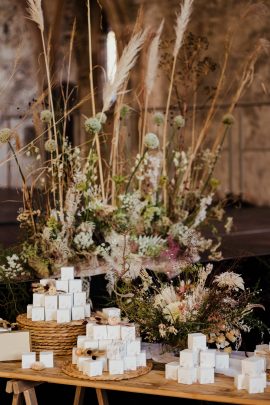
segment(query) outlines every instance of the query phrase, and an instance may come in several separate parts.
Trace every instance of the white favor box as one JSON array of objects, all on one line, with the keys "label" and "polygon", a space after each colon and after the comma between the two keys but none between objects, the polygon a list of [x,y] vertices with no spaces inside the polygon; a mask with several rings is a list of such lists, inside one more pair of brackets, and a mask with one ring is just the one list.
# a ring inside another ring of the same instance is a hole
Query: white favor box
[{"label": "white favor box", "polygon": [[103,367],[103,371],[107,372],[108,370],[108,360],[106,356],[99,356],[98,359],[100,361],[102,361]]},{"label": "white favor box", "polygon": [[192,368],[196,366],[197,364],[197,362],[198,352],[190,349],[185,349],[180,351],[180,367]]},{"label": "white favor box", "polygon": [[83,344],[83,349],[85,349],[98,350],[99,342],[98,340],[94,340],[86,339],[85,341],[84,339],[82,346]]},{"label": "white favor box", "polygon": [[80,279],[73,279],[68,281],[68,292],[73,293],[82,292],[82,280]]},{"label": "white favor box", "polygon": [[71,320],[71,313],[70,309],[58,309],[57,312],[57,323],[61,323],[70,322]]},{"label": "white favor box", "polygon": [[44,301],[45,301],[44,299],[45,295],[41,293],[33,293],[33,307],[44,307]]},{"label": "white favor box", "polygon": [[189,385],[192,384],[197,381],[197,367],[178,367],[178,383],[187,384]]},{"label": "white favor box", "polygon": [[76,353],[77,351],[77,347],[73,347],[72,352],[72,363],[73,365],[77,365],[77,363],[78,357]]},{"label": "white favor box", "polygon": [[214,383],[214,368],[198,367],[198,371],[197,375],[198,381],[200,384],[209,384]]},{"label": "white favor box", "polygon": [[109,359],[109,364],[108,371],[109,369],[109,374],[113,375],[120,374],[124,374],[124,364],[123,360],[119,359]]},{"label": "white favor box", "polygon": [[51,285],[55,286],[56,280],[54,279],[41,279],[39,280],[39,284],[40,284],[44,286]]},{"label": "white favor box", "polygon": [[74,279],[74,267],[61,267],[61,280],[69,280]]},{"label": "white favor box", "polygon": [[53,351],[41,351],[39,355],[40,357],[40,362],[42,362],[46,368],[53,368],[54,366],[54,362]]},{"label": "white favor box", "polygon": [[237,389],[240,390],[246,389],[247,383],[247,375],[243,374],[236,374],[234,378],[234,384]]},{"label": "white favor box", "polygon": [[107,351],[108,346],[112,343],[112,339],[102,339],[98,341],[98,349],[101,350],[105,350]]},{"label": "white favor box", "polygon": [[246,359],[241,360],[242,372],[244,374],[246,374],[250,376],[256,376],[260,374],[265,371],[265,362],[264,358],[262,358],[255,356],[253,356]]},{"label": "white favor box", "polygon": [[204,368],[215,367],[215,362],[216,350],[214,349],[210,349],[208,350],[201,350],[200,353],[200,366]]},{"label": "white favor box", "polygon": [[146,351],[141,351],[140,353],[136,355],[136,361],[137,367],[145,367],[146,365]]},{"label": "white favor box", "polygon": [[77,361],[77,366],[78,370],[82,372],[83,370],[83,364],[84,362],[89,360],[89,356],[78,356]]},{"label": "white favor box", "polygon": [[73,307],[72,308],[72,320],[83,320],[85,316],[83,315],[85,314],[84,310],[84,306],[75,306]]},{"label": "white favor box", "polygon": [[264,351],[268,351],[270,350],[269,347],[270,344],[259,344],[261,345],[256,345],[256,346],[255,350],[262,351],[260,350]]},{"label": "white favor box", "polygon": [[79,335],[77,338],[77,347],[79,348],[83,348],[84,341],[88,340],[87,339],[87,336],[85,335]]},{"label": "white favor box", "polygon": [[127,341],[126,344],[126,352],[127,356],[133,356],[139,354],[141,350],[141,341],[138,337],[138,339],[131,341]]},{"label": "white favor box", "polygon": [[96,376],[102,375],[103,371],[103,362],[100,360],[90,360],[92,359],[85,361],[83,364],[83,373],[91,377]]},{"label": "white favor box", "polygon": [[126,354],[126,351],[125,342],[121,341],[112,341],[112,342],[107,348],[107,355],[108,359],[113,360],[123,359]]},{"label": "white favor box", "polygon": [[124,371],[133,371],[137,369],[136,356],[125,356],[124,359]]},{"label": "white favor box", "polygon": [[108,339],[112,339],[119,340],[121,337],[121,332],[120,325],[107,325],[107,335]]},{"label": "white favor box", "polygon": [[229,354],[225,352],[218,352],[217,350],[215,358],[215,368],[218,369],[228,369],[229,367]]},{"label": "white favor box", "polygon": [[109,307],[111,308],[103,308],[102,311],[108,318],[120,318],[121,316],[121,310],[119,308],[113,307]]},{"label": "white favor box", "polygon": [[31,368],[31,366],[35,361],[36,363],[36,353],[34,352],[30,352],[28,353],[23,353],[22,356],[22,368],[24,369]]},{"label": "white favor box", "polygon": [[59,291],[66,292],[66,294],[69,290],[69,284],[68,280],[56,280],[56,290]]},{"label": "white favor box", "polygon": [[32,311],[33,305],[29,304],[27,306],[27,318],[30,319],[32,318]]},{"label": "white favor box", "polygon": [[178,375],[179,363],[177,362],[170,362],[165,365],[165,378],[169,380],[172,380],[177,381],[178,379]]},{"label": "white favor box", "polygon": [[135,340],[136,336],[135,326],[133,325],[128,326],[124,325],[121,325],[121,339],[124,340]]},{"label": "white favor box", "polygon": [[201,333],[190,333],[192,334],[188,334],[188,349],[195,350],[203,350],[207,349],[206,340],[206,335],[205,335]]},{"label": "white favor box", "polygon": [[65,294],[60,294],[58,297],[58,305],[59,309],[67,309],[67,308],[71,309],[73,305],[73,294],[67,293]]},{"label": "white favor box", "polygon": [[45,309],[55,309],[55,311],[58,307],[58,296],[56,295],[45,295],[44,302]]},{"label": "white favor box", "polygon": [[87,305],[86,303],[84,307],[85,313],[85,317],[88,318],[91,316],[91,307],[89,303],[87,303]]},{"label": "white favor box", "polygon": [[246,381],[246,388],[249,394],[262,393],[264,392],[265,385],[265,381],[263,375],[251,376],[248,375]]},{"label": "white favor box", "polygon": [[46,309],[45,307],[45,320],[48,321],[56,321],[57,319],[57,309]]},{"label": "white favor box", "polygon": [[84,291],[82,292],[74,292],[73,297],[74,297],[73,300],[73,305],[76,306],[85,306],[86,304],[86,292]]},{"label": "white favor box", "polygon": [[100,325],[93,323],[88,323],[86,326],[86,334],[88,338],[95,340],[99,340],[103,339],[103,340],[107,339],[107,326],[105,325]]},{"label": "white favor box", "polygon": [[44,307],[33,307],[32,310],[32,321],[44,321],[45,317],[45,314]]}]

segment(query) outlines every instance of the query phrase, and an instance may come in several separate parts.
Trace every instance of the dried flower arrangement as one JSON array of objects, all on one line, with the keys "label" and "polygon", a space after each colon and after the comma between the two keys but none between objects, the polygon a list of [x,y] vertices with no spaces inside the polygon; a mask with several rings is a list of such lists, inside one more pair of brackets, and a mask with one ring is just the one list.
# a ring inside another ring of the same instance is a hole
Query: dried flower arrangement
[{"label": "dried flower arrangement", "polygon": [[[90,94],[73,108],[67,107],[72,91],[68,88],[62,92],[64,109],[56,114],[56,101],[53,96],[53,86],[50,65],[50,44],[45,31],[41,0],[28,0],[28,16],[39,28],[43,50],[47,86],[46,90],[31,107],[36,123],[38,114],[43,127],[30,144],[15,149],[16,129],[3,128],[0,132],[0,144],[8,144],[12,154],[7,160],[15,159],[22,179],[23,206],[17,218],[24,233],[24,241],[20,246],[18,266],[29,266],[39,278],[57,273],[61,265],[71,263],[80,267],[83,262],[86,269],[101,265],[105,265],[109,291],[113,291],[117,278],[136,278],[142,269],[149,268],[165,269],[170,274],[176,274],[200,259],[201,252],[208,252],[211,259],[221,259],[220,240],[203,236],[201,229],[213,219],[222,220],[224,209],[213,200],[218,183],[212,176],[225,137],[234,120],[232,113],[243,91],[252,80],[256,60],[267,47],[266,41],[260,40],[243,62],[225,115],[215,120],[219,116],[218,105],[223,96],[229,59],[235,31],[230,31],[226,41],[224,60],[219,70],[219,76],[201,127],[196,120],[196,93],[189,109],[186,103],[180,103],[170,127],[169,116],[175,85],[178,79],[176,70],[183,45],[187,46],[186,31],[192,12],[193,0],[184,0],[176,19],[175,40],[170,58],[169,83],[165,114],[156,111],[150,123],[149,103],[159,66],[164,67],[164,57],[160,59],[160,46],[164,22],[160,24],[155,35],[150,35],[149,29],[143,30],[138,23],[118,62],[114,80],[106,82],[103,91],[103,105],[97,110],[93,80],[90,4],[88,0],[87,7],[89,38],[89,60]],[[145,42],[149,46],[147,67],[144,83],[144,106],[129,106],[125,103],[130,73]],[[67,136],[67,121],[70,115],[84,103],[91,101],[91,117],[85,117],[84,128],[89,139],[83,147],[70,145]],[[139,112],[138,146],[130,160],[125,154],[125,125],[133,108]],[[38,153],[39,167],[25,176],[20,165],[20,156],[33,151]],[[108,111],[113,109],[114,118],[111,139],[106,145],[109,149],[107,163],[102,151],[102,141],[106,136],[106,123]],[[76,28],[75,22],[71,38],[67,70],[69,76]],[[185,131],[191,133],[191,143],[185,149],[181,140]],[[198,65],[202,70],[208,64],[198,63],[196,69],[190,69],[198,79]],[[212,141],[208,136],[215,125],[215,137]],[[37,145],[40,141],[44,150],[40,152]],[[86,156],[82,151],[90,144]],[[227,230],[232,222],[229,218]],[[32,181],[29,187],[29,177]]]}]

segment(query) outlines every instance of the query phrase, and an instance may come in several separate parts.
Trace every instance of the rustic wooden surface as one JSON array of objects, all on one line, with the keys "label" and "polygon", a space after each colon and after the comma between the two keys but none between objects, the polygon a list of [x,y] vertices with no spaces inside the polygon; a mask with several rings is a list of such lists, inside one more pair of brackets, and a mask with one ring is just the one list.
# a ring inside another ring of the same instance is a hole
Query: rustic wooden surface
[{"label": "rustic wooden surface", "polygon": [[51,383],[77,386],[82,387],[87,387],[104,390],[113,390],[127,392],[173,397],[202,400],[235,404],[260,405],[270,405],[270,387],[268,387],[263,394],[249,394],[245,391],[239,391],[234,388],[233,383],[233,379],[220,375],[216,375],[215,380],[215,384],[203,385],[196,384],[190,385],[185,385],[179,384],[173,381],[169,381],[164,378],[164,371],[153,370],[147,374],[130,380],[109,382],[103,381],[90,381],[70,377],[64,374],[61,370],[62,364],[70,358],[64,357],[55,359],[56,368],[47,369],[40,371],[36,371],[29,369],[21,369],[21,362],[0,362],[0,378],[27,380],[30,381],[39,381]]}]

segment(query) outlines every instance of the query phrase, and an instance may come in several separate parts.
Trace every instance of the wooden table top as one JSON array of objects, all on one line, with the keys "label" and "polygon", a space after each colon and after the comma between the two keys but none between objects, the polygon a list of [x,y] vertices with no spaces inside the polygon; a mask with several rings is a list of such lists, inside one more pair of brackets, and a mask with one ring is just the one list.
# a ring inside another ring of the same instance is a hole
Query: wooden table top
[{"label": "wooden table top", "polygon": [[164,377],[164,371],[151,370],[148,374],[130,380],[114,381],[96,381],[86,380],[69,377],[61,371],[61,367],[64,361],[70,360],[70,358],[55,358],[55,368],[36,371],[29,369],[21,369],[21,362],[0,362],[0,378],[45,382],[57,384],[69,385],[111,390],[135,393],[147,394],[170,397],[174,397],[236,404],[259,405],[270,405],[270,387],[268,386],[263,394],[249,394],[244,390],[239,391],[233,386],[233,378],[215,374],[215,383],[206,385],[195,384],[189,385],[178,384],[177,382],[166,380]]}]

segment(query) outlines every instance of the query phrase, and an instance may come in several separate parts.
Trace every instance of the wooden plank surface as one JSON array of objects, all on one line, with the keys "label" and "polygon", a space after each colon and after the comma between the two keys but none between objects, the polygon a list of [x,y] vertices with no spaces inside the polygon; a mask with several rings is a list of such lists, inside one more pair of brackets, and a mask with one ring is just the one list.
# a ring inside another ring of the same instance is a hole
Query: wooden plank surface
[{"label": "wooden plank surface", "polygon": [[41,381],[51,383],[87,387],[98,389],[104,389],[136,393],[173,397],[202,400],[235,404],[258,405],[270,405],[270,387],[268,387],[263,394],[249,394],[245,391],[239,391],[234,388],[233,379],[220,375],[215,375],[215,384],[203,385],[198,384],[188,385],[179,384],[173,381],[165,380],[163,371],[152,370],[151,372],[143,376],[128,380],[116,381],[98,381],[82,380],[65,375],[61,370],[61,366],[63,362],[71,358],[55,358],[56,367],[51,369],[47,369],[40,371],[36,371],[29,369],[21,369],[21,362],[0,362],[0,378],[28,380],[29,381]]}]

